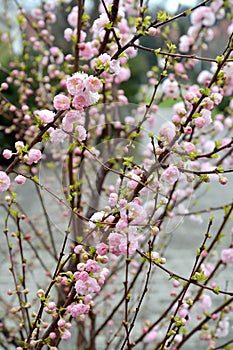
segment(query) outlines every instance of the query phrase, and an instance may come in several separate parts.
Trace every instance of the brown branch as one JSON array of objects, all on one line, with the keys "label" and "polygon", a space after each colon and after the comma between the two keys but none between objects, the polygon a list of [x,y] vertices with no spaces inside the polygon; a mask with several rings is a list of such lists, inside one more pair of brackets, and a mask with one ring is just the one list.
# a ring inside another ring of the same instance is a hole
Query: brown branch
[{"label": "brown branch", "polygon": [[[33,146],[42,141],[42,139],[43,135],[47,132],[50,127],[54,126],[54,124],[59,117],[65,112],[63,111],[58,111],[55,116],[53,122],[49,123],[45,126],[43,127],[39,133],[32,141],[28,147],[28,150],[30,150]],[[8,174],[12,172],[13,172],[14,168],[20,163],[20,158],[21,157],[17,156],[8,167],[5,172]]]}]

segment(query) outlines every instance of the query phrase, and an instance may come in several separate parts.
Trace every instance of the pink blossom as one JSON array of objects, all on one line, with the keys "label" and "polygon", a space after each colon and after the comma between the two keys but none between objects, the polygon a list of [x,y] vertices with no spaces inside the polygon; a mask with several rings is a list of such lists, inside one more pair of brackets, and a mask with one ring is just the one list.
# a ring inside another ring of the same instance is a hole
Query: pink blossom
[{"label": "pink blossom", "polygon": [[93,300],[92,296],[88,294],[89,295],[85,295],[84,300],[85,303],[89,303]]},{"label": "pink blossom", "polygon": [[69,340],[71,338],[71,334],[69,330],[66,329],[62,335],[61,334],[61,339],[65,341]]},{"label": "pink blossom", "polygon": [[82,304],[84,303],[80,303],[78,304],[70,305],[68,308],[68,312],[70,313],[72,317],[77,317],[81,315],[87,314],[89,312],[90,308],[90,306],[88,305]]},{"label": "pink blossom", "polygon": [[73,130],[74,123],[75,123],[81,120],[81,115],[80,111],[74,110],[72,110],[68,112],[62,120],[62,126],[64,131],[68,132],[72,132]]},{"label": "pink blossom", "polygon": [[203,70],[198,76],[197,78],[197,82],[200,84],[204,84],[210,81],[213,75],[214,74],[212,74],[208,71],[207,70]]},{"label": "pink blossom", "polygon": [[214,150],[215,146],[215,142],[212,140],[207,140],[209,141],[205,141],[203,147],[206,153],[207,152],[212,152]]},{"label": "pink blossom", "polygon": [[205,126],[207,126],[212,122],[211,113],[208,109],[203,108],[200,113],[200,116],[195,119],[195,125],[200,129],[204,127]]},{"label": "pink blossom", "polygon": [[201,265],[202,271],[203,271],[205,276],[207,277],[210,276],[214,268],[214,266],[212,264],[208,263],[207,264],[203,264]]},{"label": "pink blossom", "polygon": [[122,231],[126,228],[128,227],[128,222],[127,218],[122,219],[118,220],[117,224],[116,225],[117,230]]},{"label": "pink blossom", "polygon": [[167,142],[171,142],[175,135],[175,128],[173,124],[169,122],[170,123],[164,123],[159,131],[159,134],[163,137],[164,137]]},{"label": "pink blossom", "polygon": [[204,118],[200,117],[197,117],[195,120],[195,124],[198,129],[200,129],[204,127],[205,126],[205,122]]},{"label": "pink blossom", "polygon": [[62,120],[62,126],[63,130],[67,132],[72,132],[73,130],[74,124],[69,118],[68,119],[66,115]]},{"label": "pink blossom", "polygon": [[183,35],[180,37],[179,48],[180,51],[185,53],[189,51],[190,50],[190,46],[194,43],[194,39],[191,37],[187,35]]},{"label": "pink blossom", "polygon": [[126,255],[128,250],[129,255],[131,255],[135,253],[137,248],[138,248],[138,244],[141,237],[135,233],[133,232],[129,232],[128,236],[128,240],[125,234],[121,240],[119,248],[121,252],[121,254],[125,254]]},{"label": "pink blossom", "polygon": [[94,56],[98,53],[98,51],[95,46],[94,46],[92,42],[87,42],[89,43],[81,43],[80,46],[80,54],[82,57],[83,58],[87,60],[91,59]]},{"label": "pink blossom", "polygon": [[75,72],[77,73],[73,74],[74,75],[68,78],[67,79],[66,83],[69,94],[74,96],[75,95],[76,95],[83,91],[84,87],[84,80],[87,76],[87,74],[85,73]]},{"label": "pink blossom", "polygon": [[79,111],[73,110],[71,110],[67,112],[65,116],[70,123],[80,122],[82,115]]},{"label": "pink blossom", "polygon": [[221,258],[223,262],[223,263],[227,264],[229,263],[233,263],[233,248],[226,248],[228,249],[223,249],[221,253]]},{"label": "pink blossom", "polygon": [[18,184],[24,184],[26,180],[26,178],[25,177],[21,175],[17,175],[15,179],[13,180]]},{"label": "pink blossom", "polygon": [[56,309],[56,305],[55,302],[49,302],[47,306],[47,307],[51,312],[51,310],[55,310]]},{"label": "pink blossom", "polygon": [[8,42],[9,40],[9,34],[7,33],[2,33],[1,38],[2,42]]},{"label": "pink blossom", "polygon": [[184,133],[188,135],[190,135],[192,132],[192,127],[188,126],[184,128]]},{"label": "pink blossom", "polygon": [[142,225],[145,221],[147,217],[147,214],[144,208],[140,205],[134,202],[129,202],[125,207],[120,210],[121,219],[128,221],[132,224],[135,225]]},{"label": "pink blossom", "polygon": [[87,103],[89,106],[94,104],[99,101],[100,96],[97,92],[95,93],[86,91],[85,98],[86,96]]},{"label": "pink blossom", "polygon": [[15,147],[17,151],[17,152],[21,152],[22,150],[25,146],[23,142],[22,141],[19,141],[15,142]]},{"label": "pink blossom", "polygon": [[185,152],[186,151],[189,153],[193,152],[195,149],[195,145],[193,143],[189,142],[185,142],[184,145]]},{"label": "pink blossom", "polygon": [[84,127],[80,125],[78,125],[75,129],[75,134],[79,142],[84,141],[86,139],[87,135],[86,131]]},{"label": "pink blossom", "polygon": [[82,111],[84,107],[87,107],[88,105],[88,103],[85,95],[83,95],[79,94],[81,95],[76,95],[73,100],[73,104],[72,104],[75,109],[79,111]]},{"label": "pink blossom", "polygon": [[59,328],[60,327],[64,327],[66,325],[66,321],[62,318],[61,317],[57,323]]},{"label": "pink blossom", "polygon": [[40,150],[36,149],[31,149],[28,154],[28,157],[27,164],[31,165],[33,163],[39,163],[37,162],[41,159],[42,155]]},{"label": "pink blossom", "polygon": [[100,242],[102,243],[99,243],[96,247],[96,253],[101,256],[103,256],[107,254],[108,250],[108,245],[105,245],[107,244]]},{"label": "pink blossom", "polygon": [[152,343],[158,336],[158,327],[156,326],[149,332],[148,332],[145,338],[145,342],[148,343]]},{"label": "pink blossom", "polygon": [[99,272],[100,270],[100,266],[98,265],[97,261],[93,260],[94,259],[90,259],[86,262],[85,269],[88,272]]},{"label": "pink blossom", "polygon": [[115,206],[117,204],[118,198],[118,194],[114,192],[112,193],[110,193],[109,198],[109,203],[111,206]]},{"label": "pink blossom", "polygon": [[104,68],[104,70],[108,73],[116,75],[118,75],[120,71],[120,64],[119,60],[112,60],[110,55],[106,53],[99,55],[98,58],[95,58],[92,63],[93,64],[93,68]]},{"label": "pink blossom", "polygon": [[105,214],[105,212],[103,211],[99,211],[101,212],[97,212],[92,215],[90,219],[89,224],[90,228],[94,228],[96,227],[96,223],[100,222],[102,221]]},{"label": "pink blossom", "polygon": [[81,271],[78,276],[78,279],[82,280],[84,282],[88,280],[89,276],[87,272],[85,271]]},{"label": "pink blossom", "polygon": [[9,86],[6,82],[2,82],[4,83],[1,83],[1,89],[6,90],[7,90]]},{"label": "pink blossom", "polygon": [[116,84],[119,84],[123,82],[123,81],[127,81],[130,77],[131,76],[131,72],[129,68],[127,67],[121,67],[119,73],[116,77],[115,80]]},{"label": "pink blossom", "polygon": [[207,28],[205,35],[205,41],[211,42],[214,38],[215,35],[213,29],[209,28]]},{"label": "pink blossom", "polygon": [[77,245],[76,247],[75,245],[74,252],[75,254],[79,254],[83,252],[83,246],[81,245]]},{"label": "pink blossom", "polygon": [[89,276],[88,280],[84,282],[85,281],[79,280],[77,280],[75,284],[75,288],[77,293],[83,295],[85,295],[93,293],[97,293],[100,291],[100,287],[97,282],[95,278]]},{"label": "pink blossom", "polygon": [[50,123],[54,121],[55,113],[51,112],[53,111],[47,110],[42,110],[35,112],[36,116],[37,114],[41,120],[45,123]]},{"label": "pink blossom", "polygon": [[210,111],[211,110],[214,108],[214,102],[209,97],[205,97],[202,102],[202,106]]},{"label": "pink blossom", "polygon": [[215,15],[211,8],[206,6],[200,6],[200,7],[196,9],[191,13],[191,17],[190,17],[192,25],[197,25],[212,26],[215,22]]},{"label": "pink blossom", "polygon": [[66,28],[64,31],[64,36],[65,40],[69,42],[70,41],[72,40],[73,30],[70,28]]},{"label": "pink blossom", "polygon": [[12,151],[8,149],[4,149],[3,153],[3,157],[6,159],[10,159],[12,156]]},{"label": "pink blossom", "polygon": [[57,336],[55,332],[50,332],[49,334],[49,338],[52,339],[56,339]]},{"label": "pink blossom", "polygon": [[129,180],[127,183],[127,187],[131,189],[135,189],[139,181],[140,183],[141,179],[138,175],[137,175],[133,173],[131,176],[132,180]]},{"label": "pink blossom", "polygon": [[65,110],[70,108],[70,99],[66,96],[61,94],[54,96],[53,104],[55,109],[58,110]]},{"label": "pink blossom", "polygon": [[180,74],[184,73],[185,71],[184,65],[181,63],[176,63],[175,68],[176,71]]},{"label": "pink blossom", "polygon": [[67,134],[65,133],[60,129],[52,129],[50,132],[50,141],[55,144],[58,144],[64,142],[64,141],[67,137]]},{"label": "pink blossom", "polygon": [[105,26],[108,22],[109,24],[109,19],[106,13],[101,13],[99,17],[93,22],[92,28],[92,32],[96,35],[98,35],[102,29],[104,29]]},{"label": "pink blossom", "polygon": [[85,81],[85,86],[87,90],[94,93],[99,91],[102,87],[102,83],[101,80],[91,75],[87,77]]},{"label": "pink blossom", "polygon": [[74,6],[69,14],[67,18],[68,23],[73,27],[76,27],[78,23],[77,24],[78,18],[78,6]]},{"label": "pink blossom", "polygon": [[117,256],[118,256],[122,253],[121,252],[119,248],[122,238],[122,235],[119,234],[115,232],[111,232],[108,239],[109,239],[110,251],[112,253],[116,255]]},{"label": "pink blossom", "polygon": [[172,122],[175,124],[179,124],[181,122],[181,118],[177,115],[173,115],[172,118]]},{"label": "pink blossom", "polygon": [[184,318],[186,318],[188,315],[189,314],[188,305],[184,303],[184,304],[181,305],[178,312],[179,317]]},{"label": "pink blossom", "polygon": [[219,182],[221,185],[225,185],[229,182],[228,181],[227,177],[221,176],[219,176]]},{"label": "pink blossom", "polygon": [[217,330],[215,335],[219,338],[223,338],[227,336],[229,334],[229,330],[230,324],[228,319],[224,319],[219,322]]},{"label": "pink blossom", "polygon": [[163,83],[162,85],[162,89],[165,95],[170,98],[173,97],[174,97],[174,95],[178,93],[178,84],[176,80],[171,78],[167,78]]},{"label": "pink blossom", "polygon": [[175,185],[173,184],[178,180],[179,176],[179,171],[177,167],[175,166],[169,166],[163,173],[161,179],[162,177],[162,180],[171,185]]},{"label": "pink blossom", "polygon": [[58,47],[54,46],[53,45],[50,49],[50,51],[51,55],[55,56],[58,55],[59,51],[60,51]]},{"label": "pink blossom", "polygon": [[138,247],[139,240],[141,239],[141,236],[137,234],[137,231],[135,227],[130,227],[129,230],[128,235],[128,239],[125,234],[119,234],[115,232],[111,232],[109,236],[109,240],[110,252],[117,256],[121,255],[122,254],[127,254],[127,250],[128,251],[130,255],[135,253],[135,252]]},{"label": "pink blossom", "polygon": [[54,46],[50,48],[50,54],[51,52],[50,59],[51,63],[61,64],[64,60],[64,55],[58,47]]},{"label": "pink blossom", "polygon": [[107,268],[103,268],[100,274],[101,277],[106,278],[109,274],[109,269]]},{"label": "pink blossom", "polygon": [[223,95],[219,93],[215,92],[216,93],[211,94],[211,98],[213,101],[215,105],[217,105],[221,103],[223,98]]},{"label": "pink blossom", "polygon": [[212,121],[211,115],[211,111],[207,109],[203,108],[200,113],[200,116],[204,118],[205,122],[205,125],[208,126]]},{"label": "pink blossom", "polygon": [[210,296],[206,294],[203,294],[200,299],[200,307],[204,312],[208,311],[208,310],[211,306],[212,305],[212,301]]},{"label": "pink blossom", "polygon": [[6,172],[0,171],[0,192],[4,192],[5,191],[9,188],[10,184],[10,180],[9,176],[5,173]]},{"label": "pink blossom", "polygon": [[150,27],[148,31],[149,35],[154,36],[159,35],[160,34],[160,30],[158,28]]},{"label": "pink blossom", "polygon": [[224,3],[223,0],[215,0],[211,2],[210,6],[214,12],[215,12],[219,11],[221,7]]},{"label": "pink blossom", "polygon": [[78,271],[84,271],[85,267],[85,263],[78,263],[77,268]]}]

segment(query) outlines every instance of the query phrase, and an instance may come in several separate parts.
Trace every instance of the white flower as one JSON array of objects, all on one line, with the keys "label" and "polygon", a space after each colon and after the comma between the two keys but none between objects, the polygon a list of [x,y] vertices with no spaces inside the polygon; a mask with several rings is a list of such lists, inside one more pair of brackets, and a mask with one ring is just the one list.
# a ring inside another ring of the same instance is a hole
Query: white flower
[{"label": "white flower", "polygon": [[96,223],[101,222],[105,214],[105,212],[103,211],[98,212],[94,213],[90,219],[89,224],[90,228],[93,229],[96,227]]}]

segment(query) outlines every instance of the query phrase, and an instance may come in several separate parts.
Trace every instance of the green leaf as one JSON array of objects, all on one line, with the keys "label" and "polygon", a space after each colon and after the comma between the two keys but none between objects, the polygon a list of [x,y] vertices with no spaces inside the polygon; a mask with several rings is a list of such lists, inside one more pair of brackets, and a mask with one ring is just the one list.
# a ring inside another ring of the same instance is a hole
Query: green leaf
[{"label": "green leaf", "polygon": [[201,272],[197,272],[192,276],[192,280],[196,280],[196,281],[200,282],[204,281],[208,279],[208,277],[206,277],[203,271]]},{"label": "green leaf", "polygon": [[93,255],[95,254],[96,250],[96,248],[94,247],[90,247],[89,250],[90,254]]},{"label": "green leaf", "polygon": [[37,176],[36,175],[32,177],[32,180],[37,183],[39,183],[39,180]]},{"label": "green leaf", "polygon": [[130,166],[132,164],[134,157],[133,156],[131,157],[124,157],[124,160],[123,165],[126,166]]},{"label": "green leaf", "polygon": [[156,55],[160,53],[161,49],[162,48],[157,48],[159,49],[154,50],[154,52]]},{"label": "green leaf", "polygon": [[158,12],[157,19],[159,21],[165,21],[168,17],[166,11],[161,10]]},{"label": "green leaf", "polygon": [[113,25],[110,21],[109,23],[105,24],[105,28],[110,30],[111,28],[112,30]]},{"label": "green leaf", "polygon": [[224,168],[222,166],[218,166],[216,170],[221,173],[225,172],[224,171]]},{"label": "green leaf", "polygon": [[11,214],[13,218],[17,219],[18,217],[18,210],[10,209],[10,214]]}]

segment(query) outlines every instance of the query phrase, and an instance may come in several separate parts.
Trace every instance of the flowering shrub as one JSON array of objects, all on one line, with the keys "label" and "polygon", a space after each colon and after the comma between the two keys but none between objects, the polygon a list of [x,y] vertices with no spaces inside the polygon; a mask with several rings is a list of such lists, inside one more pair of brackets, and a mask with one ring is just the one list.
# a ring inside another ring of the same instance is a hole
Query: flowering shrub
[{"label": "flowering shrub", "polygon": [[[232,1],[212,0],[199,1],[197,5],[176,14],[171,14],[140,1],[103,0],[98,3],[98,13],[90,16],[83,0],[77,2],[48,0],[30,13],[18,4],[17,20],[22,39],[22,55],[13,55],[8,67],[0,67],[4,77],[0,91],[2,116],[8,119],[11,125],[3,131],[15,137],[14,149],[4,148],[1,153],[8,165],[0,170],[0,180],[2,228],[6,245],[3,252],[10,263],[11,284],[1,297],[1,309],[0,345],[8,349],[122,349],[166,349],[173,350],[187,348],[214,349],[232,349],[233,292],[230,277],[233,260],[232,198],[217,195],[217,205],[207,200],[208,188],[228,194],[231,188],[233,165],[232,139],[233,119],[233,66]],[[135,83],[132,72],[135,65],[143,66],[146,52],[153,62],[132,104],[126,92],[126,84]],[[184,258],[185,274],[177,272],[174,262],[188,235],[190,265]],[[56,44],[59,12],[66,18],[64,41],[69,49]],[[224,26],[224,47],[214,54],[211,44],[217,39],[219,26]],[[12,50],[10,30],[2,33],[2,40]],[[177,26],[185,17],[189,22],[189,28],[181,30]],[[175,240],[177,249],[169,249]],[[160,299],[166,299],[166,306],[162,305]],[[36,208],[35,215],[31,214],[34,204]],[[173,33],[180,30],[178,37]]]}]

